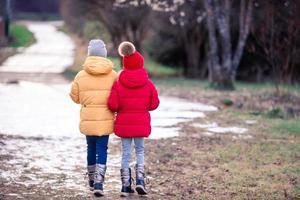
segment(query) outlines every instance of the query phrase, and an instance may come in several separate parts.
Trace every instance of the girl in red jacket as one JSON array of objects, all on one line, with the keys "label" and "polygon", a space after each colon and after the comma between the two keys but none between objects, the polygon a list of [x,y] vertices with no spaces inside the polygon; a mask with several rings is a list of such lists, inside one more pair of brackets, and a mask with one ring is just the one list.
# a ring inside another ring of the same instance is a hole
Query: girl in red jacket
[{"label": "girl in red jacket", "polygon": [[122,185],[121,196],[128,196],[128,194],[134,192],[131,187],[131,170],[129,166],[131,158],[131,148],[132,142],[134,142],[137,162],[136,163],[136,191],[141,195],[147,194],[144,177],[145,177],[144,166],[144,137],[148,137],[151,132],[151,127],[150,123],[151,119],[149,111],[155,110],[159,104],[159,100],[157,91],[153,83],[149,80],[148,75],[144,67],[144,60],[141,54],[137,51],[132,43],[128,42],[122,42],[118,49],[119,54],[123,57],[123,66],[124,70],[120,73],[118,80],[114,84],[111,91],[108,102],[108,106],[110,110],[117,113],[114,127],[114,131],[116,135],[122,138],[122,152],[121,175]]}]

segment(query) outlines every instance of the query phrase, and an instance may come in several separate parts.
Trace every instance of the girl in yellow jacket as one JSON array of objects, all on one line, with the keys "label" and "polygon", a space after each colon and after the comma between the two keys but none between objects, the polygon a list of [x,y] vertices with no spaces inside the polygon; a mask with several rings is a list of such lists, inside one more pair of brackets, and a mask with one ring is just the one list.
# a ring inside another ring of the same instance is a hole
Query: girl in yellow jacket
[{"label": "girl in yellow jacket", "polygon": [[96,196],[103,196],[103,183],[106,170],[107,153],[109,134],[113,133],[114,115],[107,107],[107,101],[113,84],[117,77],[116,73],[113,69],[113,63],[107,59],[107,51],[104,42],[101,40],[90,40],[88,48],[88,56],[83,65],[83,69],[76,76],[72,84],[70,95],[73,101],[78,104],[81,104],[80,117],[80,132],[86,135],[87,147],[87,167],[90,189],[93,190]]}]

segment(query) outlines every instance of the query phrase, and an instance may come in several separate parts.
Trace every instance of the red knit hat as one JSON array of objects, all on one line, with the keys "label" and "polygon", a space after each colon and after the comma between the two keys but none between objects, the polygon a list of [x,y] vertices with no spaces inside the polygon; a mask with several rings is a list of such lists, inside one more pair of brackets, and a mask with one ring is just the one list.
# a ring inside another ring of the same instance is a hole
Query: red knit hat
[{"label": "red knit hat", "polygon": [[123,42],[119,45],[118,50],[119,54],[123,57],[123,67],[126,69],[134,70],[139,69],[144,67],[144,59],[142,55],[137,51],[136,50],[134,45],[130,42],[124,41],[126,42]]}]

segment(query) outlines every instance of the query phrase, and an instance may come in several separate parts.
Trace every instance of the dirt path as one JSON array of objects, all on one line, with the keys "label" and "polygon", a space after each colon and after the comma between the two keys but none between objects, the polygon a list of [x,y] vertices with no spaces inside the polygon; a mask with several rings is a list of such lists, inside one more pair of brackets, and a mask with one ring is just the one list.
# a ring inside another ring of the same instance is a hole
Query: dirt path
[{"label": "dirt path", "polygon": [[62,32],[58,31],[56,27],[62,23],[60,22],[23,22],[34,35],[36,39],[36,43],[29,47],[24,49],[16,55],[8,58],[0,67],[0,82],[4,83],[20,81],[21,80],[52,83],[65,83],[68,81],[60,74],[73,63],[74,57],[74,50],[75,46],[70,38]]},{"label": "dirt path", "polygon": [[[27,82],[20,81],[19,84],[0,84],[0,91],[1,95],[0,104],[0,118],[1,122],[0,126],[1,138],[0,160],[1,184],[2,189],[1,192],[3,199],[13,199],[17,198],[34,199],[54,197],[60,199],[86,198],[94,196],[86,189],[86,180],[84,180],[86,148],[84,136],[78,132],[79,114],[79,106],[74,104],[68,97],[69,84],[47,84]],[[163,138],[178,136],[180,128],[177,124],[189,122],[195,118],[204,118],[207,112],[214,112],[218,108],[197,103],[190,103],[177,98],[161,97],[161,105],[159,109],[153,113],[153,132],[149,141],[153,140],[158,142]],[[120,158],[120,139],[113,136],[110,139],[107,177],[105,187],[107,198],[118,197],[120,186],[119,176]]]}]

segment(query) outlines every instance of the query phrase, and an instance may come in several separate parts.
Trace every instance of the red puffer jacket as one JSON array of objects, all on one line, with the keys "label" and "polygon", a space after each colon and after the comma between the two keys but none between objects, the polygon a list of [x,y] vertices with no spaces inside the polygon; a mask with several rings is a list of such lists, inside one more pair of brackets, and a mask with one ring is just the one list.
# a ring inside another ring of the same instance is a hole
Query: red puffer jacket
[{"label": "red puffer jacket", "polygon": [[147,72],[143,68],[136,70],[126,70],[122,71],[119,77],[119,80],[115,82],[112,88],[111,93],[109,97],[108,104],[109,109],[114,112],[117,112],[114,129],[115,134],[120,137],[124,138],[137,137],[148,137],[151,132],[151,117],[149,111],[155,110],[159,104],[159,100],[157,91],[154,85],[148,78]]}]

